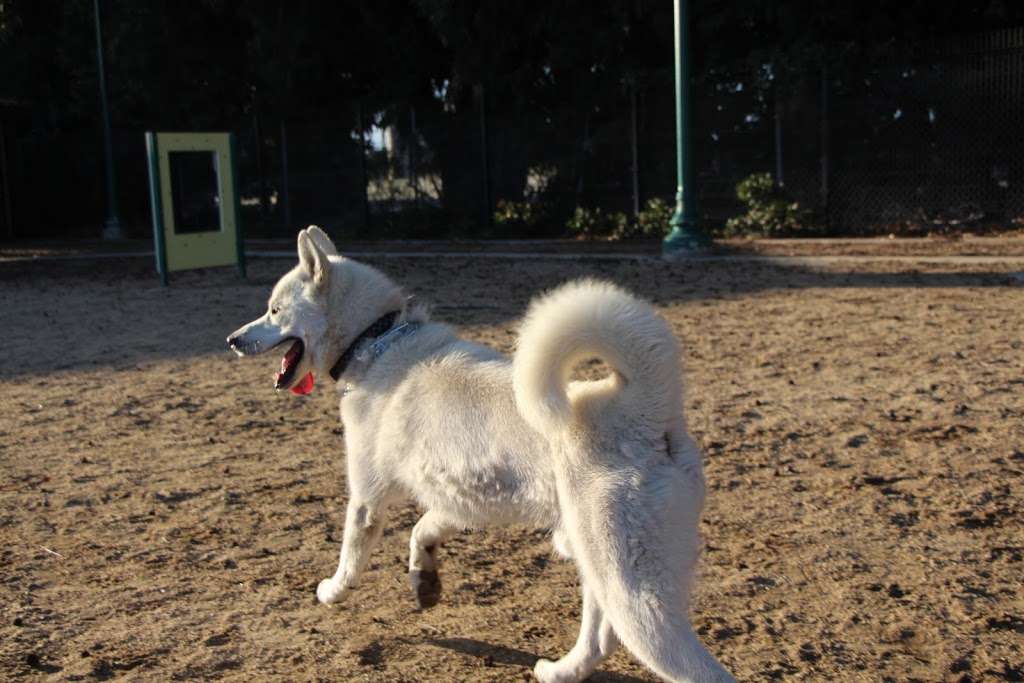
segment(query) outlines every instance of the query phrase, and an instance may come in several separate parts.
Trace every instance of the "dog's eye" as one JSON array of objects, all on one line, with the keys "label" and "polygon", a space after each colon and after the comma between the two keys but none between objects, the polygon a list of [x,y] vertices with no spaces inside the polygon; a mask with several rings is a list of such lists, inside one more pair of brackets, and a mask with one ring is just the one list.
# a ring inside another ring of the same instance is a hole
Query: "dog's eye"
[{"label": "dog's eye", "polygon": [[271,313],[272,315],[276,315],[279,311],[279,308],[276,307],[272,307],[271,309]]}]

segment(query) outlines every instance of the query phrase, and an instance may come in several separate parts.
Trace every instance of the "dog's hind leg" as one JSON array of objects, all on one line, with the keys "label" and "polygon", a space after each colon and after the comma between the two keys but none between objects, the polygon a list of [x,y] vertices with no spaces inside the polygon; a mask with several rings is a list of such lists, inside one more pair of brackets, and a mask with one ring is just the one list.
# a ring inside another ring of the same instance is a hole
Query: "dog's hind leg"
[{"label": "dog's hind leg", "polygon": [[341,601],[350,589],[355,588],[373,550],[381,536],[388,503],[382,499],[371,500],[357,497],[354,493],[348,503],[346,514],[345,527],[338,568],[333,577],[321,581],[317,588],[317,599],[325,605]]},{"label": "dog's hind leg", "polygon": [[604,659],[612,654],[618,648],[619,642],[609,622],[605,617],[593,593],[584,586],[583,593],[583,612],[580,632],[576,643],[570,652],[555,662],[545,659],[540,659],[534,669],[534,676],[542,683],[576,683],[587,678]]},{"label": "dog's hind leg", "polygon": [[438,572],[437,547],[458,530],[432,511],[428,511],[422,516],[413,529],[410,539],[409,578],[419,607],[424,609],[435,606],[439,600],[441,592],[441,583]]}]

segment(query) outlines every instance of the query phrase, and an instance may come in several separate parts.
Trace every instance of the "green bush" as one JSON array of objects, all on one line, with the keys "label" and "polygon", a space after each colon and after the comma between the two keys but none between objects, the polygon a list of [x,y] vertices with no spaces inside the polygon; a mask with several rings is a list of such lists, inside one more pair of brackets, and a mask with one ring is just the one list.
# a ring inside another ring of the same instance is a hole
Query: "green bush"
[{"label": "green bush", "polygon": [[498,200],[494,215],[494,221],[497,226],[515,229],[519,228],[532,229],[546,217],[545,207],[538,202]]},{"label": "green bush", "polygon": [[674,213],[674,205],[660,198],[651,198],[645,204],[636,219],[636,234],[645,237],[663,237],[668,233],[670,221]]},{"label": "green bush", "polygon": [[801,207],[799,203],[790,199],[776,186],[770,173],[756,173],[741,181],[736,188],[737,197],[747,205],[747,212],[743,215],[729,219],[726,223],[724,234],[730,236],[757,234],[768,237],[778,237],[808,232],[811,227],[811,212]]},{"label": "green bush", "polygon": [[634,238],[661,238],[669,232],[671,219],[674,213],[674,205],[660,198],[652,198],[647,201],[635,220],[622,212],[606,212],[599,208],[577,207],[566,223],[566,228],[571,234],[584,238],[604,238],[614,240],[620,240]]},{"label": "green bush", "polygon": [[606,213],[600,208],[577,207],[566,223],[567,230],[574,235],[583,238],[595,238],[599,237],[612,238],[618,238],[629,231],[629,219],[623,212],[614,212]]}]

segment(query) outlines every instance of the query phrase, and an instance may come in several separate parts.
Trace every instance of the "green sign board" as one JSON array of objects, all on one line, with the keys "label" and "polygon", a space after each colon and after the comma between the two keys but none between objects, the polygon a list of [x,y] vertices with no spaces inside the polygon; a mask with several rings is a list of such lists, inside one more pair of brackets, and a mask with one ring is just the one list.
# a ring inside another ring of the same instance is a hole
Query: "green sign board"
[{"label": "green sign board", "polygon": [[245,277],[245,264],[240,217],[234,137],[231,133],[165,133],[147,132],[146,139],[149,167],[150,190],[157,268],[162,284],[167,284],[169,271],[237,264],[241,276]]}]

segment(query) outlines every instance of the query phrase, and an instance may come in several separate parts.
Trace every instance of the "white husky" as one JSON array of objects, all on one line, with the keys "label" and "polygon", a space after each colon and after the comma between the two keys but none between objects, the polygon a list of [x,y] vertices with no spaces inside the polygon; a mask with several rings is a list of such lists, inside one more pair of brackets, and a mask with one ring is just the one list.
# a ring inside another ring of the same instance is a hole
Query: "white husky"
[{"label": "white husky", "polygon": [[[555,549],[577,563],[583,591],[582,627],[574,648],[558,661],[539,660],[533,672],[541,682],[582,681],[621,643],[658,675],[669,681],[729,681],[734,680],[697,639],[688,620],[689,582],[698,554],[698,522],[705,494],[701,458],[683,420],[680,349],[668,325],[647,305],[611,284],[587,280],[566,284],[533,303],[520,330],[518,348],[512,360],[487,347],[459,339],[450,327],[431,321],[419,307],[407,307],[403,291],[377,270],[339,255],[324,231],[312,226],[298,236],[299,263],[274,286],[266,314],[233,333],[227,342],[240,355],[264,352],[289,341],[275,387],[307,394],[316,375],[333,377],[342,395],[340,410],[345,429],[349,498],[339,565],[333,576],[320,582],[316,594],[323,604],[339,602],[354,588],[384,527],[388,507],[411,496],[426,511],[411,533],[409,572],[419,606],[434,606],[440,596],[437,547],[453,534],[464,528],[518,522],[552,530]],[[569,382],[573,365],[596,356],[612,368],[612,375],[600,381]]]}]

